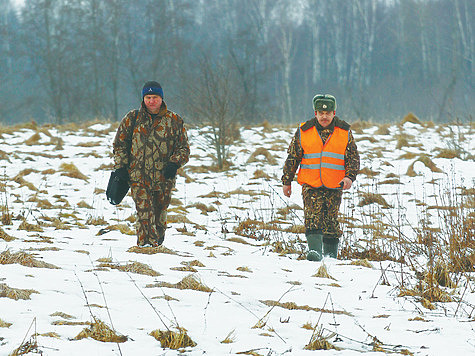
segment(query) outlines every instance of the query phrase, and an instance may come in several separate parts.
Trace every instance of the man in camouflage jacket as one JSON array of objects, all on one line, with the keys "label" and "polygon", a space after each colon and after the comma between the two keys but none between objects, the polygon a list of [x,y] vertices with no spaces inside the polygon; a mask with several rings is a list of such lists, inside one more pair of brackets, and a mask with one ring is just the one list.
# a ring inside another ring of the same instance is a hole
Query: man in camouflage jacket
[{"label": "man in camouflage jacket", "polygon": [[[338,249],[339,239],[342,234],[337,218],[342,197],[342,191],[350,188],[359,171],[360,161],[356,144],[348,123],[335,116],[336,111],[336,99],[331,95],[316,95],[313,100],[315,117],[302,124],[297,130],[288,149],[288,156],[284,164],[282,180],[284,196],[291,197],[291,183],[299,166],[299,182],[302,186],[302,190],[306,236],[309,248],[307,259],[320,262],[324,255],[336,258]],[[305,147],[316,147],[313,152],[306,152],[302,145],[302,135],[305,135],[306,142]],[[333,152],[329,146],[339,149],[340,153]]]},{"label": "man in camouflage jacket", "polygon": [[121,176],[130,182],[131,194],[136,206],[137,214],[137,246],[160,246],[163,242],[166,228],[167,208],[171,199],[171,192],[175,185],[177,169],[185,164],[189,159],[190,150],[186,132],[182,118],[175,113],[168,110],[163,97],[163,90],[158,82],[151,81],[144,84],[142,91],[143,101],[139,110],[132,110],[121,121],[113,143],[114,167]]}]

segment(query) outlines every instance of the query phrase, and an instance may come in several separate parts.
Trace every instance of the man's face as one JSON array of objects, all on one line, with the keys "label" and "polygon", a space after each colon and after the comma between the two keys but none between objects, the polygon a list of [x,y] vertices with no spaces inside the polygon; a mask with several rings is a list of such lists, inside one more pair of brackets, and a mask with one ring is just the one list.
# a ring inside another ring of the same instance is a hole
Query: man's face
[{"label": "man's face", "polygon": [[317,120],[321,126],[325,128],[326,127],[330,125],[335,115],[335,111],[316,111],[316,116]]},{"label": "man's face", "polygon": [[145,105],[149,112],[154,114],[158,113],[162,103],[162,98],[158,95],[145,95],[143,100]]}]

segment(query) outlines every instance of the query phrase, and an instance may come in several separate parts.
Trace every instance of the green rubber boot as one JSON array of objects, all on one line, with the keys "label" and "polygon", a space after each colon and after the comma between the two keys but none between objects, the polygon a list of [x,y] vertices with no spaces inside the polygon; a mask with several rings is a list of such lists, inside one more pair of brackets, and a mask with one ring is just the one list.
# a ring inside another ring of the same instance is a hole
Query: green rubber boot
[{"label": "green rubber boot", "polygon": [[339,242],[339,238],[323,236],[323,252],[324,256],[330,257],[336,259],[337,258]]},{"label": "green rubber boot", "polygon": [[322,256],[322,251],[323,235],[313,231],[311,232],[306,233],[307,242],[308,244],[309,250],[307,254],[307,260],[312,261],[321,261],[323,257]]}]

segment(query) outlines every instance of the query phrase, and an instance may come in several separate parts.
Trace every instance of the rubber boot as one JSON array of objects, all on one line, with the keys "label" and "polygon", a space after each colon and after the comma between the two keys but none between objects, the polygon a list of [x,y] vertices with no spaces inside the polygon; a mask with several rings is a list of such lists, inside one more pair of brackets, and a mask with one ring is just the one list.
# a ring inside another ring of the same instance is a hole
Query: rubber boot
[{"label": "rubber boot", "polygon": [[339,243],[339,238],[323,236],[323,252],[324,256],[325,256],[333,258],[337,258]]},{"label": "rubber boot", "polygon": [[313,231],[311,232],[307,232],[306,235],[309,250],[307,254],[307,260],[312,261],[321,261],[323,257],[322,256],[322,249],[323,235]]}]

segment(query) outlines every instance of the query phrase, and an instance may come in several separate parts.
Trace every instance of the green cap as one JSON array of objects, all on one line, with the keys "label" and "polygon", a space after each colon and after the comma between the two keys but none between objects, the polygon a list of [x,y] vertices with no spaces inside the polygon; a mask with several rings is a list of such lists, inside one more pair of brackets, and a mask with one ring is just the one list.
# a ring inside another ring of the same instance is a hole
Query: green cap
[{"label": "green cap", "polygon": [[336,100],[334,96],[329,94],[318,94],[314,96],[313,101],[313,106],[315,111],[335,111],[337,106],[336,104]]}]

